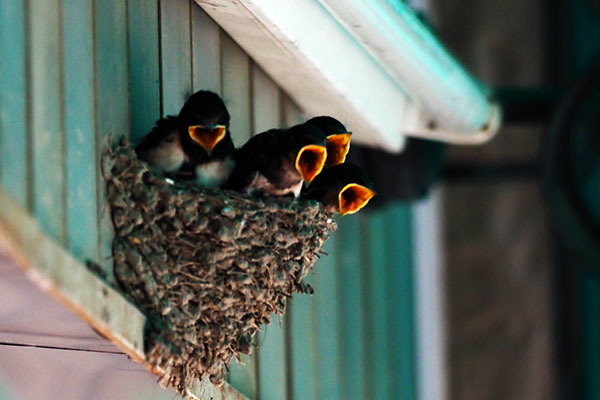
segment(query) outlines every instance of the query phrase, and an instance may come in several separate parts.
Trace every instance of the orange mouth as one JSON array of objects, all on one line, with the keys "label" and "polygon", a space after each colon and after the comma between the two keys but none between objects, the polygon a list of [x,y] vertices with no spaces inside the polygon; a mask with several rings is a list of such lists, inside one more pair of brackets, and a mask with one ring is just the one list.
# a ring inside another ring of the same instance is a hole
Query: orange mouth
[{"label": "orange mouth", "polygon": [[313,145],[306,145],[298,152],[295,165],[303,180],[309,184],[322,170],[325,164],[327,157],[327,150],[325,146]]},{"label": "orange mouth", "polygon": [[338,197],[339,203],[339,210],[341,215],[353,214],[357,212],[366,205],[371,198],[375,196],[375,192],[368,188],[358,184],[350,183],[343,188],[339,193]]},{"label": "orange mouth", "polygon": [[222,125],[218,125],[211,129],[202,125],[188,126],[188,131],[189,135],[193,141],[197,143],[205,149],[209,155],[210,155],[215,146],[225,137],[227,130],[226,126]]},{"label": "orange mouth", "polygon": [[329,167],[337,165],[343,163],[349,150],[351,133],[343,133],[341,134],[337,134],[331,135],[327,137],[327,152],[328,154],[326,162],[326,166]]}]

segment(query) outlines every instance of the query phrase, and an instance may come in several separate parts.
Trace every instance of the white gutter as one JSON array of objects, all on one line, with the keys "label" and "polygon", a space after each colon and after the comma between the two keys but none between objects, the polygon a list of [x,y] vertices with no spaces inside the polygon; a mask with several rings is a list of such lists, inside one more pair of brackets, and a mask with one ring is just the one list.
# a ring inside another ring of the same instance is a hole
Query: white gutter
[{"label": "white gutter", "polygon": [[[434,39],[422,40],[427,31],[420,25],[415,25],[414,15],[403,9],[391,9],[395,16],[391,19],[381,19],[381,13],[390,9],[375,7],[387,2],[379,0],[366,7],[361,0],[196,0],[196,2],[283,88],[308,116],[329,114],[343,121],[354,132],[353,141],[389,151],[400,151],[406,134],[461,143],[471,143],[487,140],[495,131],[499,123],[499,112],[487,102],[485,94],[454,62],[443,64],[447,60],[439,56],[441,48]],[[405,77],[401,79],[388,64],[402,62],[402,54],[425,58],[409,65],[408,71],[421,70],[421,75],[404,71]],[[414,49],[407,53],[404,42],[396,43],[397,38],[385,33],[393,27],[395,33],[402,32]],[[436,61],[442,63],[437,71],[444,76],[430,76]],[[457,103],[463,93],[466,100]],[[433,84],[422,85],[425,80]],[[381,56],[392,52],[390,57]],[[455,77],[448,81],[447,76]]]},{"label": "white gutter", "polygon": [[[454,142],[473,143],[487,140],[497,129],[500,117],[498,106],[490,103],[487,91],[476,82],[450,55],[403,1],[395,0],[319,0],[401,86],[422,110],[411,111],[414,115],[404,126],[407,134],[412,134]],[[429,118],[422,114],[429,114]]]}]

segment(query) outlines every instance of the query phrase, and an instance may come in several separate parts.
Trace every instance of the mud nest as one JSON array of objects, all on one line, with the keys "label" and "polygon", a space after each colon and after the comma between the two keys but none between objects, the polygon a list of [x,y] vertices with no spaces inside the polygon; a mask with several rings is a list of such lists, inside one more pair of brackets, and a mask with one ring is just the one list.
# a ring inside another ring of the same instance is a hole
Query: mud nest
[{"label": "mud nest", "polygon": [[161,374],[160,382],[183,393],[193,380],[208,376],[214,384],[221,384],[224,371],[232,358],[250,353],[252,338],[262,324],[268,324],[273,313],[284,314],[286,299],[296,292],[312,292],[311,288],[303,282],[330,232],[336,229],[334,218],[315,202],[289,198],[251,197],[236,192],[204,189],[182,183],[173,183],[138,160],[132,146],[122,143],[104,152],[102,161],[115,235],[113,250],[115,279],[120,288],[147,316],[149,321],[145,334],[145,348],[147,359]]}]

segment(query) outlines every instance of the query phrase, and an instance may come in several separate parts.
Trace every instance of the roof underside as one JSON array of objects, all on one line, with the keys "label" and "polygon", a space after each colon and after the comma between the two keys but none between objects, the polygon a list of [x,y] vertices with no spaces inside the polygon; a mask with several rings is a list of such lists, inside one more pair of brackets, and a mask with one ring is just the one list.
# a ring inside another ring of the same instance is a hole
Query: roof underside
[{"label": "roof underside", "polygon": [[405,135],[425,137],[456,143],[479,143],[487,140],[497,131],[500,115],[498,107],[489,101],[488,94],[444,49],[407,6],[398,1],[378,0],[367,2],[359,0],[307,0],[300,2],[283,2],[279,0],[195,0],[230,35],[293,99],[308,116],[328,114],[340,119],[353,131],[355,142],[390,151],[402,150]]}]

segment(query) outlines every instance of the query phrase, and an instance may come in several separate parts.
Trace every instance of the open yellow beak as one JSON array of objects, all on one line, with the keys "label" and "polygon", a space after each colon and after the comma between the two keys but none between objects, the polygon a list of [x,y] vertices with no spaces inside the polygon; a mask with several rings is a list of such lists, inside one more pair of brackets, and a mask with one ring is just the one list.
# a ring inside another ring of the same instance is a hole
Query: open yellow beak
[{"label": "open yellow beak", "polygon": [[366,205],[371,198],[375,196],[375,192],[368,188],[358,184],[350,183],[343,188],[338,195],[340,215],[353,214],[357,212]]},{"label": "open yellow beak", "polygon": [[344,133],[338,134],[331,135],[327,137],[327,155],[326,166],[329,167],[344,163],[347,154],[349,150],[350,144],[351,133]]},{"label": "open yellow beak", "polygon": [[209,155],[210,155],[215,146],[225,137],[227,129],[225,125],[217,125],[212,128],[209,128],[201,125],[188,126],[188,131],[189,135],[193,141],[197,143],[205,149]]},{"label": "open yellow beak", "polygon": [[313,145],[306,145],[298,152],[295,164],[296,168],[301,175],[303,180],[309,184],[322,170],[325,164],[327,157],[327,149],[325,146]]}]

